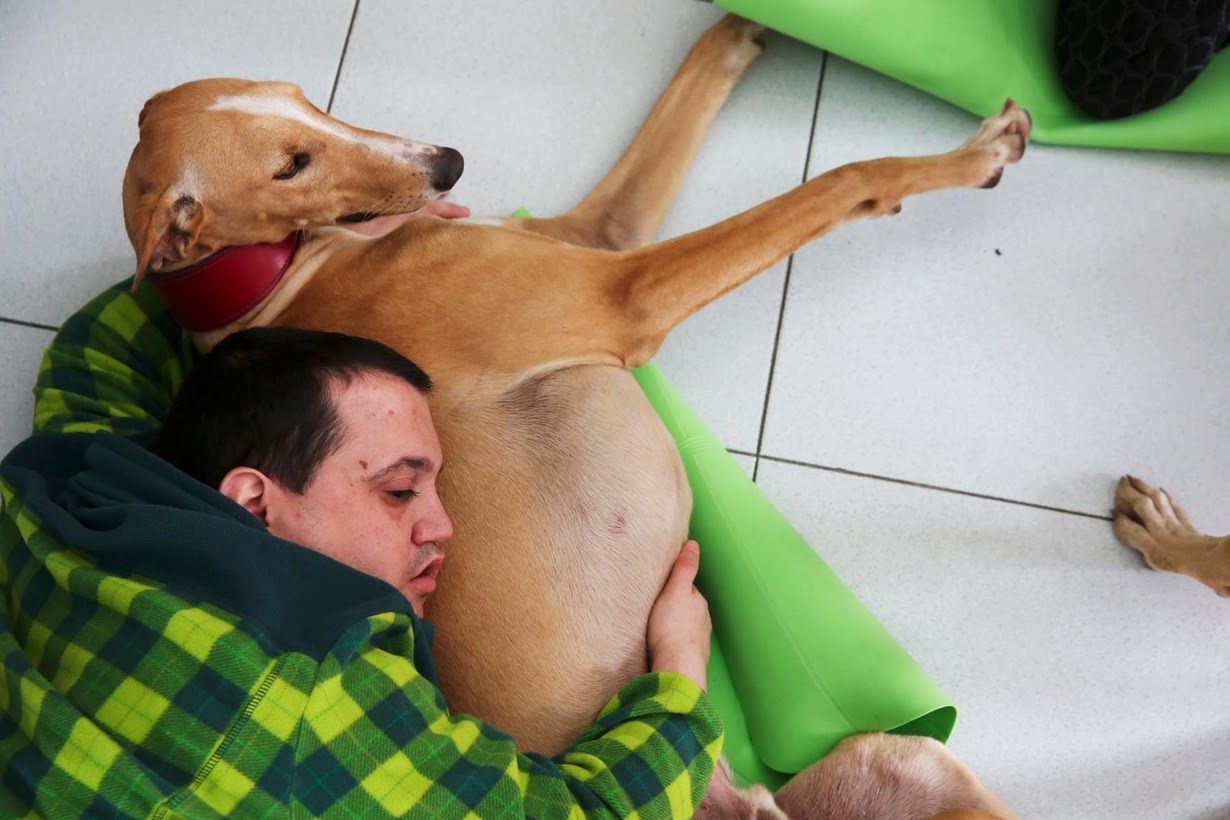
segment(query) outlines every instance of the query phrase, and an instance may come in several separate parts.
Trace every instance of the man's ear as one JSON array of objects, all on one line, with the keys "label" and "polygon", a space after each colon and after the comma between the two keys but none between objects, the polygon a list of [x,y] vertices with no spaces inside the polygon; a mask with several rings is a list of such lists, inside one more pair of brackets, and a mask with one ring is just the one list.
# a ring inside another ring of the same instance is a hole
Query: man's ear
[{"label": "man's ear", "polygon": [[280,489],[268,476],[253,468],[241,466],[232,469],[223,478],[218,488],[221,493],[246,509],[256,517],[268,528],[271,508],[279,502]]},{"label": "man's ear", "polygon": [[137,259],[136,274],[132,288],[134,292],[147,272],[160,270],[167,265],[182,261],[199,240],[203,229],[211,219],[210,211],[204,203],[190,195],[178,193],[174,185],[159,193],[150,193],[141,198],[135,215],[133,236]]}]

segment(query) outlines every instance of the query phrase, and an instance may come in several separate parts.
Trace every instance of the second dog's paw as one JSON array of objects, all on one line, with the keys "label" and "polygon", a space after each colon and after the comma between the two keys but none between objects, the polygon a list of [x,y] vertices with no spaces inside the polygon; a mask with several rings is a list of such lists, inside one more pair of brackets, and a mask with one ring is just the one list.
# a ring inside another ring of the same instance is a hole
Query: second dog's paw
[{"label": "second dog's paw", "polygon": [[1164,489],[1154,488],[1143,480],[1130,475],[1124,475],[1116,486],[1115,501],[1115,512],[1128,517],[1144,527],[1155,536],[1172,535],[1191,536],[1200,534],[1192,524],[1184,510],[1175,503]]},{"label": "second dog's paw", "polygon": [[1164,571],[1173,571],[1174,567],[1166,558],[1158,540],[1166,536],[1198,536],[1199,534],[1181,507],[1175,504],[1164,489],[1156,489],[1141,479],[1128,475],[1121,478],[1116,488],[1112,526],[1117,539],[1126,546],[1140,551],[1151,568]]},{"label": "second dog's paw", "polygon": [[1112,526],[1117,539],[1126,546],[1138,550],[1152,569],[1189,575],[1214,590],[1219,596],[1230,598],[1230,538],[1220,538],[1203,535],[1194,527],[1184,511],[1170,497],[1164,489],[1152,487],[1142,480],[1131,476],[1123,476],[1116,489]]}]

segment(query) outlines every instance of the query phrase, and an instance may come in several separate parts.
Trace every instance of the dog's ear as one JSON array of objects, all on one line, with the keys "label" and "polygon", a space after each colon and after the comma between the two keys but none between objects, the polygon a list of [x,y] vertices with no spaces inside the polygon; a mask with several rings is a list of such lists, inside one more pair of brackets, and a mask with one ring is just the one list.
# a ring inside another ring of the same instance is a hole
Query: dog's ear
[{"label": "dog's ear", "polygon": [[179,194],[171,187],[159,194],[150,194],[142,198],[137,210],[133,235],[137,259],[137,267],[132,289],[134,293],[146,273],[163,269],[167,265],[182,261],[199,240],[202,231],[210,219],[209,209],[203,202],[189,195]]},{"label": "dog's ear", "polygon": [[166,91],[161,91],[156,93],[145,102],[138,116],[138,129],[142,126],[151,110],[156,107],[161,98],[165,97]]}]

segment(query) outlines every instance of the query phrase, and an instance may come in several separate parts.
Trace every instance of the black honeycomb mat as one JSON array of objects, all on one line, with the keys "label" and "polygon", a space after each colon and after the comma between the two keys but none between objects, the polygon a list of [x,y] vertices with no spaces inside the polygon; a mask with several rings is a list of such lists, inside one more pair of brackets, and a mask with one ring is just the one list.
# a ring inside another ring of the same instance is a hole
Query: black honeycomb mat
[{"label": "black honeycomb mat", "polygon": [[1064,90],[1083,111],[1101,119],[1117,118],[1147,111],[1173,99],[1187,87],[1230,40],[1230,0],[1059,0],[1057,14],[1056,55]]}]

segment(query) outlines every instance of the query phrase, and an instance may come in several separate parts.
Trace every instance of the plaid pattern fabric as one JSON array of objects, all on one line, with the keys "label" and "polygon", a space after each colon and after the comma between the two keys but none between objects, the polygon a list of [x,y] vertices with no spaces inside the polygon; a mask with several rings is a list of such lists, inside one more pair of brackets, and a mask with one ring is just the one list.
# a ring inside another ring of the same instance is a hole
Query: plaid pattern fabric
[{"label": "plaid pattern fabric", "polygon": [[[620,690],[575,747],[554,759],[517,753],[510,737],[472,718],[450,715],[437,688],[413,665],[415,627],[408,612],[383,612],[356,619],[321,656],[286,648],[260,620],[230,611],[213,598],[191,594],[155,578],[103,568],[95,558],[53,537],[11,471],[0,467],[0,592],[0,644],[4,678],[0,690],[0,817],[261,817],[280,816],[571,817],[616,816],[651,818],[692,816],[719,754],[723,737],[716,713],[702,690],[680,675],[645,675]],[[35,432],[39,440],[86,441],[107,430],[148,445],[193,359],[192,344],[149,288],[130,295],[126,282],[102,294],[66,323],[44,358],[36,388]]]}]

